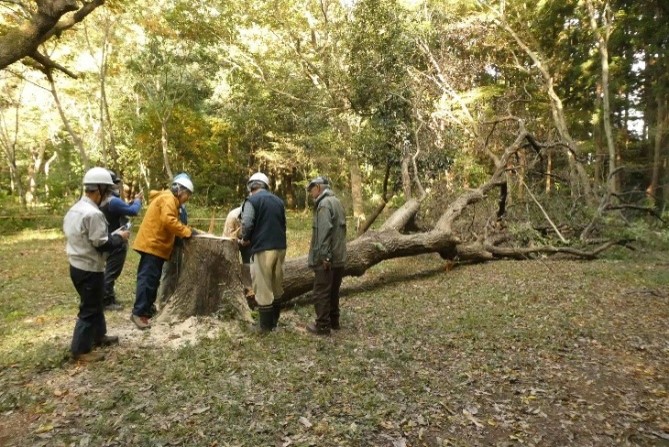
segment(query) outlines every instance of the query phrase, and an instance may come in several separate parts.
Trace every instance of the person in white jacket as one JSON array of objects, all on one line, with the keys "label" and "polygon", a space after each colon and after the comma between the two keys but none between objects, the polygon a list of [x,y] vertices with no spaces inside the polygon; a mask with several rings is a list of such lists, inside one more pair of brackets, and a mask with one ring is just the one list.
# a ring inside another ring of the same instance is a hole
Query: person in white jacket
[{"label": "person in white jacket", "polygon": [[104,360],[104,354],[92,351],[95,346],[109,345],[118,343],[118,337],[107,335],[103,304],[104,290],[104,277],[106,253],[123,244],[128,238],[129,234],[127,230],[109,234],[107,222],[104,215],[98,207],[113,186],[112,177],[105,168],[95,167],[86,172],[83,180],[84,186],[84,196],[70,208],[64,219],[63,230],[67,239],[66,251],[70,267],[70,277],[80,297],[79,313],[75,326],[71,346],[72,355],[75,360],[86,362]]}]

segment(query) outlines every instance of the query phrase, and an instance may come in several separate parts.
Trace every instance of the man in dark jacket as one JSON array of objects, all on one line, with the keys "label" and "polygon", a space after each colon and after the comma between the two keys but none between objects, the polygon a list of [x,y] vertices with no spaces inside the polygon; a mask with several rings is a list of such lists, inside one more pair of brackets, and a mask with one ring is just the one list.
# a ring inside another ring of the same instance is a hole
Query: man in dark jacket
[{"label": "man in dark jacket", "polygon": [[316,321],[307,325],[307,331],[317,335],[329,335],[332,329],[336,330],[340,329],[339,293],[344,273],[346,261],[346,216],[342,204],[330,188],[329,181],[324,177],[316,177],[309,184],[307,189],[314,202],[312,233],[308,263],[309,267],[315,271],[313,294],[315,301]]},{"label": "man in dark jacket", "polygon": [[283,201],[269,191],[269,180],[265,174],[258,172],[250,177],[246,187],[250,193],[243,205],[242,212],[242,234],[240,242],[241,247],[249,247],[252,258],[251,271],[252,282],[259,313],[259,332],[266,333],[276,328],[280,314],[280,304],[277,300],[283,293],[283,266],[287,249],[285,207]]},{"label": "man in dark jacket", "polygon": [[[129,220],[127,216],[137,216],[141,208],[143,195],[141,192],[136,195],[133,203],[129,204],[120,198],[120,188],[121,180],[111,169],[109,172],[114,183],[110,193],[103,201],[100,206],[100,209],[103,213],[108,223],[108,231],[112,233],[122,227],[128,229]],[[126,258],[128,249],[127,241],[109,253],[106,263],[104,282],[104,301],[105,310],[119,310],[123,308],[118,301],[115,291],[115,282],[122,272]]]}]

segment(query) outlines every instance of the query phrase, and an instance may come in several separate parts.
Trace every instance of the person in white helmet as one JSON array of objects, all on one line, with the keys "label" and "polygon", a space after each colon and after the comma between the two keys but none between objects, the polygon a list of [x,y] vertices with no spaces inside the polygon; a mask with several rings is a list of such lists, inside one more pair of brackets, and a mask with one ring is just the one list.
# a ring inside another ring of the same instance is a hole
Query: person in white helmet
[{"label": "person in white helmet", "polygon": [[252,284],[258,306],[259,318],[259,332],[264,333],[268,332],[277,327],[280,314],[280,304],[278,300],[283,293],[283,266],[287,249],[285,207],[283,201],[269,191],[269,180],[265,174],[259,172],[252,175],[247,183],[249,195],[243,205],[242,214],[242,235],[239,243],[243,247],[250,247]]},{"label": "person in white helmet", "polygon": [[[169,259],[164,263],[161,274],[160,283],[157,294],[157,301],[161,307],[164,305],[176,288],[182,260],[184,241],[182,238],[177,236],[175,239],[173,251]],[[179,221],[185,225],[188,225],[188,215],[185,203],[179,205]],[[190,176],[186,173],[179,173],[174,176],[172,183],[181,179],[185,179],[192,182]],[[158,309],[154,304],[151,309],[151,315],[157,314]]]},{"label": "person in white helmet", "polygon": [[163,264],[170,259],[174,246],[176,237],[188,238],[198,233],[180,221],[179,210],[190,198],[194,190],[193,182],[187,177],[173,178],[170,189],[161,192],[153,191],[149,194],[151,200],[136,237],[132,248],[140,254],[140,259],[137,274],[136,296],[130,320],[141,330],[151,328],[150,320],[153,315],[152,308],[156,299],[160,281]]},{"label": "person in white helmet", "polygon": [[106,335],[107,331],[103,305],[104,289],[104,277],[106,253],[124,244],[129,235],[129,231],[119,231],[109,235],[107,222],[104,215],[99,208],[101,202],[114,185],[111,175],[105,168],[96,167],[87,171],[83,178],[84,194],[80,200],[70,208],[64,218],[63,229],[67,239],[66,251],[70,267],[70,277],[80,297],[79,311],[72,338],[71,351],[74,359],[83,362],[104,360],[104,354],[91,351],[94,347],[114,344],[118,343],[118,337]]}]

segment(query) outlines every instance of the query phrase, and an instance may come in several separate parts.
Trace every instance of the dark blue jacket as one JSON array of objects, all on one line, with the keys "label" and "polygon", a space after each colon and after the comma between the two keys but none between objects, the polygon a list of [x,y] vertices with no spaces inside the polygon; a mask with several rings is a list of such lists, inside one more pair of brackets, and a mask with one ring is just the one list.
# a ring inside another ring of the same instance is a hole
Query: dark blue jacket
[{"label": "dark blue jacket", "polygon": [[251,204],[253,209],[253,218],[251,223],[244,222],[242,233],[242,239],[251,241],[250,250],[252,254],[268,250],[281,250],[287,248],[286,235],[286,222],[285,209],[283,201],[273,194],[265,190],[261,190],[247,197],[245,205]]},{"label": "dark blue jacket", "polygon": [[132,204],[128,204],[118,197],[113,196],[99,207],[103,213],[108,223],[108,229],[110,233],[116,230],[120,227],[128,222],[127,216],[136,216],[141,208],[141,200],[135,199]]}]

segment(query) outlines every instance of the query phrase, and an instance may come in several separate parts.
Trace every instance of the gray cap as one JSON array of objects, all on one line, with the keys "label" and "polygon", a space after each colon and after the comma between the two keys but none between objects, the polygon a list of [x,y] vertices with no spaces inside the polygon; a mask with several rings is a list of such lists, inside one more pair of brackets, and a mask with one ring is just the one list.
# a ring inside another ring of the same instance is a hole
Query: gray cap
[{"label": "gray cap", "polygon": [[307,191],[310,191],[314,186],[319,185],[328,185],[330,184],[328,179],[322,176],[319,176],[315,178],[311,180],[311,181],[307,187]]}]

